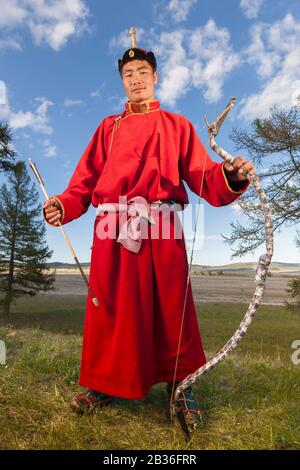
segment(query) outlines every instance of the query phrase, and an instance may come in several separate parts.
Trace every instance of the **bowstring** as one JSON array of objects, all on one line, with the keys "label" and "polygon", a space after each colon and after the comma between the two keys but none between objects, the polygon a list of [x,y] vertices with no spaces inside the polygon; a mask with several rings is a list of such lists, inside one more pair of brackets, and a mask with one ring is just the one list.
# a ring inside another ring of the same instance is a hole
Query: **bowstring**
[{"label": "bowstring", "polygon": [[[187,295],[190,281],[191,277],[191,271],[194,252],[196,236],[200,210],[200,204],[202,199],[202,195],[206,165],[208,153],[208,149],[209,137],[205,146],[205,151],[204,162],[199,192],[198,205],[194,227],[194,232],[192,246],[191,254],[189,264],[187,277],[185,291],[183,307],[181,323],[180,327],[179,338],[176,357],[173,379],[172,386],[170,404],[170,412],[172,417],[172,412],[171,408],[174,400],[174,394],[176,378],[177,371],[178,367],[180,347],[181,345],[183,327],[186,309]],[[203,129],[204,125],[198,130],[199,134],[202,129]]]}]

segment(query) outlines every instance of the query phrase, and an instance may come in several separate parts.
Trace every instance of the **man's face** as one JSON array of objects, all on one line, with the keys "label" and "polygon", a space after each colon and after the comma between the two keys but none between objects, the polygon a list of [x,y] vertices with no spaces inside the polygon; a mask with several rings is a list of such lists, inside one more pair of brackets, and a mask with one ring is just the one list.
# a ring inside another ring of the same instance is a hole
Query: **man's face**
[{"label": "man's face", "polygon": [[125,64],[122,69],[122,78],[124,89],[130,102],[137,103],[154,98],[154,89],[157,82],[157,72],[153,72],[151,65],[147,61],[143,60],[134,60]]}]

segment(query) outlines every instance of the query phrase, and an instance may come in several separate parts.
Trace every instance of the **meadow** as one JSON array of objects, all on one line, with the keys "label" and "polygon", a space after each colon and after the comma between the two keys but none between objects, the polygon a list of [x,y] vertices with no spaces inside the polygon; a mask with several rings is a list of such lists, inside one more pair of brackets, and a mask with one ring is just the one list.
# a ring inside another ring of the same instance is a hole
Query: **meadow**
[{"label": "meadow", "polygon": [[[264,305],[260,308],[247,335],[233,354],[193,387],[202,410],[204,421],[203,427],[194,434],[190,442],[186,443],[177,426],[169,422],[165,414],[165,384],[155,384],[145,400],[132,400],[118,399],[113,404],[90,415],[79,417],[69,409],[69,400],[82,389],[77,383],[79,372],[85,304],[84,296],[73,297],[52,295],[20,300],[13,307],[11,317],[0,323],[0,338],[5,341],[7,349],[7,364],[0,366],[0,449],[104,449],[108,450],[165,449],[177,450],[194,449],[300,449],[300,365],[294,365],[290,358],[293,352],[291,345],[295,339],[300,339],[300,312],[287,310],[284,306]],[[245,311],[245,304],[204,302],[196,305],[207,356],[212,357],[236,329]]]}]

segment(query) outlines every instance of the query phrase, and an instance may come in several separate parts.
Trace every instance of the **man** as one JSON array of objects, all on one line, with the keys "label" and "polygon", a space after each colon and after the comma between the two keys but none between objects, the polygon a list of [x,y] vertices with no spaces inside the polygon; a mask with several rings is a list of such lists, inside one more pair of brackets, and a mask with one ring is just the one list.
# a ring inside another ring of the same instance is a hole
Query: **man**
[{"label": "man", "polygon": [[[128,198],[127,209],[137,208],[136,202],[141,203],[146,212],[143,223],[140,217],[137,222],[147,231],[151,223],[159,227],[164,217],[164,211],[155,212],[154,221],[150,210],[165,201],[178,203],[182,206],[189,202],[183,179],[196,194],[200,194],[213,206],[223,206],[236,200],[248,187],[247,173],[255,173],[251,163],[238,156],[234,165],[213,162],[207,154],[191,123],[184,117],[161,109],[154,93],[158,78],[156,59],[153,53],[139,48],[134,44],[119,61],[119,70],[128,101],[122,114],[106,117],[99,126],[79,162],[67,188],[62,194],[53,197],[44,204],[44,218],[52,225],[68,223],[86,212],[91,202],[98,210],[95,222],[90,271],[90,284],[101,305],[96,308],[88,292],[83,342],[80,384],[88,388],[87,392],[74,398],[72,408],[80,412],[111,403],[114,397],[142,400],[155,383],[167,382],[168,401],[170,399],[185,295],[188,266],[184,238],[176,238],[173,231],[177,214],[170,218],[171,236],[163,238],[160,229],[158,238],[149,236],[140,240],[133,227],[134,215],[128,215],[133,237],[124,241],[121,236],[126,224],[121,220],[122,212],[118,204],[120,196]],[[201,340],[190,283],[188,287],[184,321],[175,379],[175,385],[206,362]],[[199,423],[200,410],[190,387],[181,399],[187,419]],[[101,238],[96,230],[113,219],[117,225],[117,237]],[[110,206],[118,209],[110,212]]]}]

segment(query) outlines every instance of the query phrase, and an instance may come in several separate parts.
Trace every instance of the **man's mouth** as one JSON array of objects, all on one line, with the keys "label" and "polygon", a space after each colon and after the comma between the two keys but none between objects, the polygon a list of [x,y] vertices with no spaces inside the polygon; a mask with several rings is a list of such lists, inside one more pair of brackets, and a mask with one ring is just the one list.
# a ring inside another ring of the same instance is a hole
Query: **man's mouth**
[{"label": "man's mouth", "polygon": [[140,88],[136,88],[132,90],[133,92],[140,91],[144,90],[146,88],[144,88],[138,87]]}]

